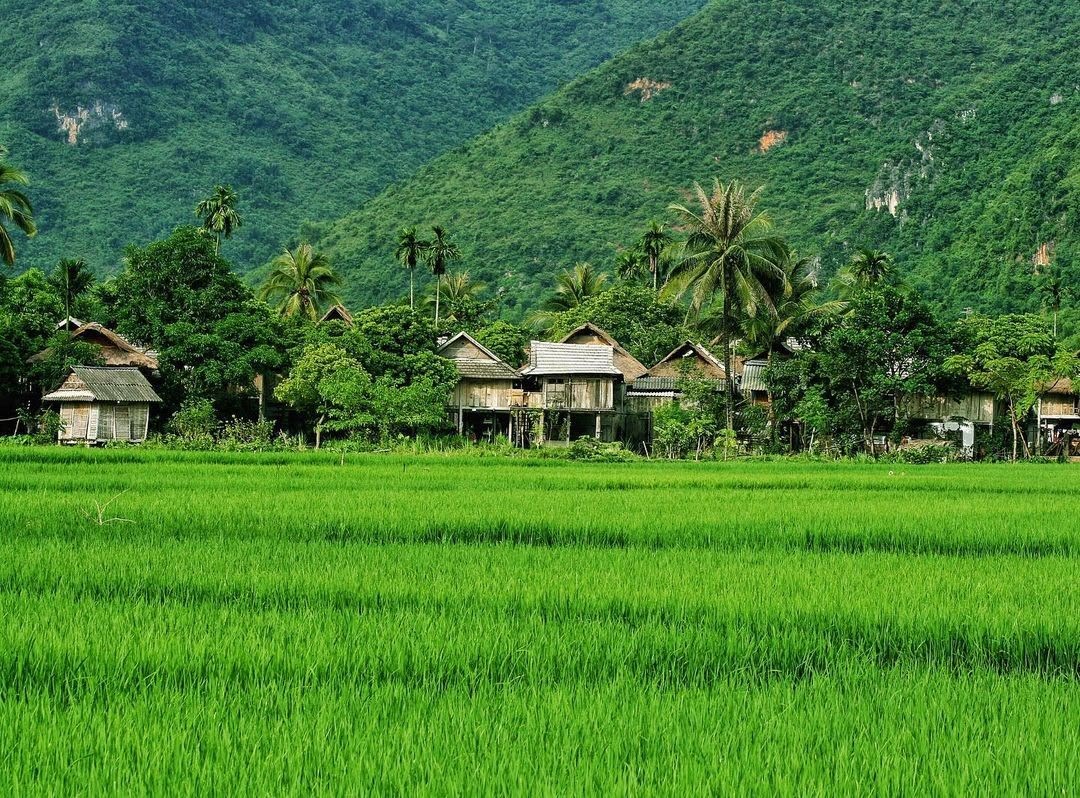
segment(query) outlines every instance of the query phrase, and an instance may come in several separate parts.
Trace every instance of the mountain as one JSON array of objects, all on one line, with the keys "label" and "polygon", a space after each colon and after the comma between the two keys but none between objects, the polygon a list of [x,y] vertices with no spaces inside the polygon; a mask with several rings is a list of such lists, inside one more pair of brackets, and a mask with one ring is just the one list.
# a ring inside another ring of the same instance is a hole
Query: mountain
[{"label": "mountain", "polygon": [[41,232],[36,240],[20,245],[20,266],[48,266],[61,256],[84,257],[99,271],[116,268],[126,243],[143,243],[193,219],[192,208],[217,183],[232,183],[239,192],[246,223],[225,251],[241,268],[264,262],[284,244],[304,219],[337,217],[438,154],[479,133],[628,46],[668,28],[703,5],[705,0],[430,0],[312,0],[308,2],[251,0],[211,3],[200,0],[5,0],[0,9],[0,141],[11,148],[11,160],[29,173]]},{"label": "mountain", "polygon": [[502,290],[506,315],[517,316],[545,294],[556,271],[582,259],[609,265],[616,248],[632,244],[650,218],[664,219],[669,203],[682,201],[693,182],[738,178],[765,188],[760,204],[800,252],[820,258],[825,278],[863,245],[893,252],[907,277],[943,308],[998,311],[1036,308],[1035,273],[1054,262],[1077,284],[1080,273],[1080,80],[1074,45],[1080,40],[1080,17],[1072,3],[976,2],[797,0],[718,0],[677,28],[612,59],[502,125],[441,157],[341,219],[308,229],[348,276],[354,303],[400,296],[407,282],[391,258],[395,229],[404,224],[446,224],[465,255],[459,266]]}]

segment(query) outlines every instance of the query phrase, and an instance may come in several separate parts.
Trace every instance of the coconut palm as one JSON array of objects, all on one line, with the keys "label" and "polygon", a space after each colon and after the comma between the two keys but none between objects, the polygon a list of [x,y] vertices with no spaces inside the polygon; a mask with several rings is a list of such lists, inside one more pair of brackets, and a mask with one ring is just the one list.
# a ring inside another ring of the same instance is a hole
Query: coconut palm
[{"label": "coconut palm", "polygon": [[652,275],[653,291],[657,291],[661,257],[665,249],[671,242],[672,238],[670,233],[663,224],[653,221],[649,225],[639,242],[640,249],[648,261],[649,269]]},{"label": "coconut palm", "polygon": [[236,209],[237,195],[230,185],[217,185],[211,195],[197,204],[194,213],[202,219],[204,229],[215,234],[216,238],[215,252],[219,252],[222,238],[228,239],[242,224],[242,218]]},{"label": "coconut palm", "polygon": [[428,244],[425,250],[425,258],[436,280],[435,322],[436,328],[439,322],[441,287],[441,278],[446,272],[450,261],[460,257],[460,251],[450,240],[446,229],[437,225],[432,228],[433,238]]},{"label": "coconut palm", "polygon": [[418,238],[415,227],[406,227],[400,231],[395,252],[395,256],[398,260],[409,272],[410,288],[410,310],[415,308],[414,290],[415,276],[415,270],[418,264],[424,257],[430,243]]},{"label": "coconut palm", "polygon": [[690,293],[689,315],[698,315],[719,301],[719,337],[723,352],[726,381],[726,423],[728,436],[733,435],[734,415],[734,383],[732,371],[731,339],[739,318],[752,317],[762,308],[771,309],[774,304],[767,285],[784,280],[783,264],[788,260],[788,249],[782,240],[773,234],[769,218],[755,211],[760,189],[749,193],[737,180],[726,185],[716,179],[710,194],[695,182],[693,191],[698,205],[694,209],[677,204],[671,206],[689,233],[665,290],[668,294],[678,297]]},{"label": "coconut palm", "polygon": [[641,251],[635,248],[629,248],[620,251],[616,254],[615,261],[615,271],[620,278],[634,280],[641,274],[643,267],[643,259]]},{"label": "coconut palm", "polygon": [[[468,270],[454,274],[443,274],[437,282],[441,297],[444,321],[465,324],[474,321],[491,307],[492,303],[481,298],[487,287],[484,282],[473,280]],[[423,299],[423,304],[429,308],[434,308],[436,297],[434,291],[430,291]]]},{"label": "coconut palm", "polygon": [[29,237],[33,237],[37,231],[33,216],[33,208],[29,199],[20,187],[28,185],[28,178],[24,172],[5,162],[8,150],[0,145],[0,259],[9,267],[13,266],[15,261],[14,243],[8,230],[5,226],[5,220],[11,223]]},{"label": "coconut palm", "polygon": [[72,314],[72,306],[79,297],[90,287],[94,279],[85,262],[80,259],[61,259],[50,275],[49,280],[59,293],[64,303],[65,311],[65,319],[70,319]]},{"label": "coconut palm", "polygon": [[597,273],[591,263],[579,262],[571,269],[564,270],[555,276],[555,293],[546,299],[541,305],[539,310],[528,316],[528,322],[539,329],[546,330],[551,327],[556,314],[574,309],[590,298],[602,293],[606,287],[609,276],[605,273]]},{"label": "coconut palm", "polygon": [[302,243],[292,250],[287,250],[272,261],[270,274],[260,290],[260,297],[276,306],[279,313],[287,317],[301,315],[313,321],[318,320],[324,307],[340,304],[341,300],[334,288],[343,282],[331,267],[328,259],[324,254],[315,252],[310,244]]},{"label": "coconut palm", "polygon": [[868,248],[862,248],[855,255],[849,263],[838,275],[842,293],[849,295],[857,289],[872,290],[892,278],[894,271],[894,264],[890,254]]},{"label": "coconut palm", "polygon": [[1058,332],[1058,316],[1064,301],[1071,293],[1070,287],[1064,281],[1059,271],[1054,269],[1046,273],[1039,285],[1039,289],[1045,300],[1046,305],[1053,315],[1053,334],[1056,341]]}]

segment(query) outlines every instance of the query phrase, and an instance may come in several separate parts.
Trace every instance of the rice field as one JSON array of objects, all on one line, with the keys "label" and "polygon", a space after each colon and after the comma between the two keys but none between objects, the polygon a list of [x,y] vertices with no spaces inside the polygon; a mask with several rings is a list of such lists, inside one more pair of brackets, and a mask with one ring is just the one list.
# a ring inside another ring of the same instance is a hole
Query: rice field
[{"label": "rice field", "polygon": [[898,466],[785,462],[592,464],[476,456],[240,455],[48,448],[0,450],[0,795],[147,794],[654,795],[1077,794],[1080,771],[1080,469],[1071,466]]}]

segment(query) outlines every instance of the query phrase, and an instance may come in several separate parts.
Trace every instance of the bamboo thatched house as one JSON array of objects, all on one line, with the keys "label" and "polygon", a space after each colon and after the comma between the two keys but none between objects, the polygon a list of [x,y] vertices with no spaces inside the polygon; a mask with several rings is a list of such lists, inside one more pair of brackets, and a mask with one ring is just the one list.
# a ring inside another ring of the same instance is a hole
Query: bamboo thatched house
[{"label": "bamboo thatched house", "polygon": [[145,440],[148,429],[150,405],[161,401],[139,369],[134,367],[109,367],[73,366],[69,375],[57,389],[44,397],[44,401],[59,403],[62,426],[59,432],[59,442],[92,444],[116,440],[137,442]]},{"label": "bamboo thatched house", "polygon": [[460,332],[441,345],[436,352],[454,362],[460,376],[451,399],[451,409],[459,434],[467,435],[474,439],[493,441],[497,435],[513,439],[514,435],[513,409],[524,406],[523,393],[520,389],[520,378],[516,370],[466,332]]},{"label": "bamboo thatched house", "polygon": [[[119,334],[95,322],[82,324],[72,332],[71,337],[74,342],[93,345],[99,349],[102,360],[106,366],[125,367],[134,367],[149,373],[158,370],[158,360],[157,353],[150,349],[137,346]],[[47,359],[52,353],[51,349],[46,349],[30,357],[27,362],[39,362]],[[77,320],[65,319],[57,329]]]}]

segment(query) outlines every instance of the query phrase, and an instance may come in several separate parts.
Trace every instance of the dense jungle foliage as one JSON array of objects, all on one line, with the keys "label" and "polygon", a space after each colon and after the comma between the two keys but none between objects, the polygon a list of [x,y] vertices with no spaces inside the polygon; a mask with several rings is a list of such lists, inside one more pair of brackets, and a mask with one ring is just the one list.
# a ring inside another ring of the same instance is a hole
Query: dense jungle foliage
[{"label": "dense jungle foliage", "polygon": [[[1073,44],[1080,38],[1080,18],[1070,8],[1017,0],[1001,3],[842,3],[832,0],[730,2],[719,0],[669,33],[617,57],[479,139],[453,150],[336,223],[309,230],[349,279],[348,297],[355,302],[399,297],[408,285],[391,255],[399,225],[443,223],[455,231],[463,256],[459,266],[499,290],[510,318],[537,305],[555,272],[583,259],[608,269],[618,250],[634,243],[650,218],[663,219],[694,181],[740,178],[766,187],[762,202],[802,254],[820,258],[824,278],[864,245],[892,251],[902,272],[940,309],[991,313],[1036,311],[1044,301],[1035,288],[1050,263],[1074,284],[1080,275],[1080,96]],[[1064,312],[1066,327],[1076,327],[1077,317]]]},{"label": "dense jungle foliage", "polygon": [[163,237],[177,225],[192,221],[191,208],[219,182],[237,189],[247,222],[231,243],[230,257],[245,270],[264,262],[281,249],[303,220],[337,217],[442,152],[479,133],[627,46],[668,28],[703,5],[704,0],[590,0],[579,2],[427,0],[318,0],[308,3],[245,0],[224,4],[176,0],[149,3],[126,0],[7,0],[0,9],[0,140],[31,178],[41,235],[22,248],[20,268],[47,268],[62,257],[82,257],[99,273],[118,270],[124,246]]}]

